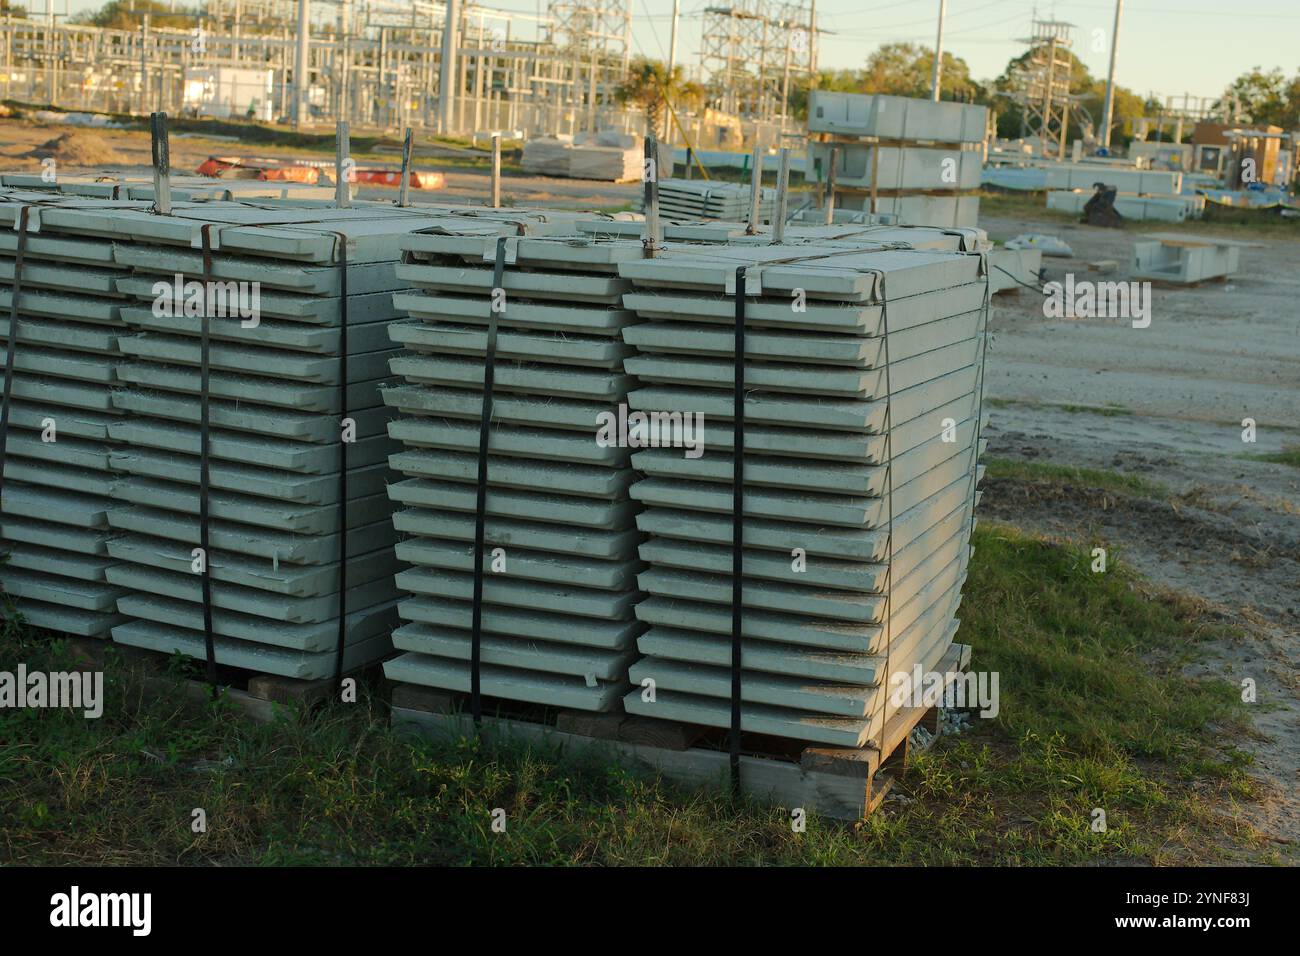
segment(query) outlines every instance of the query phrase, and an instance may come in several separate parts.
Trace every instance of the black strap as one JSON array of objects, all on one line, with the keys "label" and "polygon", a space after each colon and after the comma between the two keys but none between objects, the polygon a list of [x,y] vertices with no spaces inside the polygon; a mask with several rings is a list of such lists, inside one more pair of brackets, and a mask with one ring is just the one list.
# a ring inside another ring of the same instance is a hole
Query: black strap
[{"label": "black strap", "polygon": [[22,289],[22,277],[28,232],[30,206],[23,206],[19,211],[17,223],[18,234],[17,238],[6,349],[3,394],[0,400],[0,500],[3,494],[4,467],[6,459],[10,409],[18,332],[19,303]]},{"label": "black strap", "polygon": [[348,486],[348,442],[343,440],[342,422],[348,418],[348,352],[348,271],[347,236],[338,231],[339,265],[340,288],[339,295],[340,323],[339,352],[340,462],[338,486],[339,542],[338,626],[334,680],[336,690],[341,691],[344,668],[344,658],[347,630],[347,567],[348,559],[347,542],[349,527]]},{"label": "black strap", "polygon": [[731,704],[729,746],[730,777],[733,794],[739,795],[741,787],[740,772],[741,707],[742,685],[741,673],[743,616],[743,523],[744,445],[745,281],[747,266],[736,268],[735,279],[734,385],[733,404],[733,512],[732,535],[732,608],[731,661]]},{"label": "black strap", "polygon": [[499,237],[497,241],[492,288],[490,294],[484,365],[484,378],[478,458],[475,532],[473,559],[473,588],[471,634],[471,713],[475,724],[481,723],[481,649],[482,603],[484,580],[485,527],[488,467],[489,428],[493,410],[494,372],[498,322],[497,297],[502,297],[502,313],[504,309],[503,278],[508,237]]},{"label": "black strap", "polygon": [[210,471],[209,463],[210,443],[210,414],[209,403],[210,381],[210,316],[211,298],[208,290],[212,289],[213,269],[211,232],[215,223],[204,223],[200,229],[204,294],[200,333],[200,446],[199,513],[200,548],[203,559],[203,571],[201,579],[202,607],[207,679],[213,698],[217,695],[217,679],[211,584],[211,569],[209,511]]}]

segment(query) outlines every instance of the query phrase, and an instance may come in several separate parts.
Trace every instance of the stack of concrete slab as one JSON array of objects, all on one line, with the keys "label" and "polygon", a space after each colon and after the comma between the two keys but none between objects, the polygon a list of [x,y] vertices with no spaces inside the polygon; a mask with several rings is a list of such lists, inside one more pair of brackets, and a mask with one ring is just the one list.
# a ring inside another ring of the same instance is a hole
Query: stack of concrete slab
[{"label": "stack of concrete slab", "polygon": [[702,415],[703,454],[695,457],[678,448],[650,448],[633,453],[632,467],[644,477],[629,492],[644,508],[637,525],[650,536],[639,552],[648,565],[639,582],[648,595],[635,610],[648,629],[637,641],[646,657],[632,665],[625,707],[631,713],[708,726],[729,727],[732,684],[735,270],[745,265],[745,355],[741,702],[742,730],[807,742],[858,747],[877,736],[899,703],[887,698],[888,675],[935,667],[953,641],[977,494],[981,376],[988,289],[983,255],[957,251],[984,244],[956,231],[893,229],[912,239],[850,237],[782,245],[706,247],[669,244],[656,258],[624,262],[619,273],[634,284],[623,303],[643,320],[623,331],[638,353],[624,364],[638,382],[628,404],[649,417]]},{"label": "stack of concrete slab", "polygon": [[978,147],[983,142],[987,117],[987,107],[893,96],[814,91],[810,95],[808,126],[810,135],[809,162],[816,165],[824,182],[829,178],[832,149],[835,153],[836,206],[896,216],[901,223],[929,226],[974,226],[978,217],[978,194],[983,162]]},{"label": "stack of concrete slab", "polygon": [[[735,183],[719,183],[698,180],[668,179],[659,181],[659,205],[661,214],[667,217],[700,220],[721,220],[733,222],[746,222],[750,212],[751,194],[750,185]],[[770,222],[776,190],[764,187],[760,196],[758,213],[760,222]]]},{"label": "stack of concrete slab", "polygon": [[[530,139],[524,145],[522,163],[523,171],[538,175],[623,182],[639,180],[643,178],[644,144],[641,137],[615,131],[602,131],[594,134],[563,135]],[[672,150],[662,143],[659,149],[659,169],[672,169]]]},{"label": "stack of concrete slab", "polygon": [[[619,261],[643,255],[640,241],[570,237],[509,239],[504,251],[486,487],[481,618],[481,692],[488,697],[590,711],[618,708],[640,627],[634,615],[639,536],[627,491],[633,480],[626,443],[618,442],[617,418],[632,381],[621,366],[630,349],[619,335],[636,317],[619,303],[630,284],[616,274]],[[393,633],[394,647],[407,652],[385,664],[385,674],[396,681],[460,692],[470,691],[478,461],[488,327],[493,301],[497,241],[470,235],[411,235],[399,276],[422,291],[397,296],[397,306],[412,319],[390,326],[393,342],[410,350],[390,362],[404,383],[384,390],[384,400],[401,414],[389,430],[406,448],[390,462],[406,478],[390,486],[397,530],[407,537],[397,545],[397,557],[414,566],[398,574],[403,625]]]},{"label": "stack of concrete slab", "polygon": [[988,108],[953,102],[934,101],[883,94],[862,94],[815,90],[810,97],[808,116],[809,132],[858,137],[948,143],[976,143],[984,140]]},{"label": "stack of concrete slab", "polygon": [[[80,229],[116,240],[114,262],[131,273],[117,280],[117,290],[132,299],[120,312],[133,334],[123,337],[113,405],[124,417],[109,424],[118,506],[109,512],[109,582],[126,591],[116,604],[127,620],[112,629],[115,642],[203,659],[205,647],[200,569],[207,560],[216,659],[221,664],[297,678],[327,678],[334,670],[342,614],[346,635],[343,664],[348,670],[388,654],[395,607],[393,532],[385,487],[391,442],[379,389],[392,349],[387,336],[401,235],[437,219],[380,203],[349,209],[267,209],[232,203],[207,203],[177,208],[170,217],[137,212],[80,213]],[[201,356],[200,332],[205,286],[210,317],[208,555],[196,551],[200,546]],[[210,272],[204,267],[203,234],[210,248]]]},{"label": "stack of concrete slab", "polygon": [[[853,246],[867,243],[950,251],[975,252],[988,251],[991,247],[985,232],[978,228],[935,229],[930,227],[901,226],[889,221],[892,217],[882,217],[860,212],[836,218],[832,224],[824,224],[824,211],[812,210],[822,217],[803,216],[788,225],[785,231],[785,241],[802,245]],[[672,243],[741,246],[768,246],[773,240],[771,226],[760,226],[751,234],[744,223],[704,220],[700,221],[662,221],[662,240]],[[578,218],[572,226],[585,236],[601,239],[638,238],[645,232],[643,221]]]},{"label": "stack of concrete slab", "polygon": [[[1119,193],[1115,199],[1114,207],[1124,218],[1135,221],[1161,221],[1180,222],[1190,219],[1200,219],[1204,213],[1205,197],[1196,195],[1143,195]],[[1047,208],[1070,213],[1080,214],[1095,192],[1092,188],[1069,190],[1052,190],[1047,193]]]},{"label": "stack of concrete slab", "polygon": [[[898,217],[888,214],[838,208],[833,208],[832,213],[832,224],[897,224]],[[810,208],[801,210],[791,216],[791,223],[825,223],[825,209]]]},{"label": "stack of concrete slab", "polygon": [[[151,175],[131,174],[112,172],[99,175],[59,175],[53,178],[37,173],[14,173],[0,174],[0,188],[35,190],[67,196],[107,199],[153,200],[155,193]],[[320,186],[290,182],[271,182],[251,180],[217,180],[201,176],[172,176],[170,180],[172,202],[187,202],[274,199],[333,199],[335,192],[334,186]]]},{"label": "stack of concrete slab", "polygon": [[[107,637],[110,628],[121,621],[114,603],[123,590],[107,581],[109,525],[115,483],[110,461],[117,444],[109,432],[122,416],[111,401],[115,369],[122,358],[118,343],[127,330],[120,316],[124,300],[115,285],[124,268],[114,260],[113,243],[106,238],[76,234],[57,210],[59,203],[48,194],[14,191],[0,193],[0,344],[9,346],[21,209],[28,209],[8,420],[0,504],[0,586],[31,625],[80,636]],[[125,210],[128,203],[96,203]]]},{"label": "stack of concrete slab", "polygon": [[528,174],[560,177],[567,177],[569,173],[569,156],[573,148],[572,137],[544,136],[530,139],[524,145],[521,162],[522,170]]},{"label": "stack of concrete slab", "polygon": [[1129,168],[1107,168],[1089,164],[1060,164],[1046,165],[1045,187],[1050,190],[1075,190],[1082,189],[1091,192],[1097,183],[1101,183],[1122,193],[1148,195],[1171,195],[1181,193],[1183,173],[1176,171]]}]

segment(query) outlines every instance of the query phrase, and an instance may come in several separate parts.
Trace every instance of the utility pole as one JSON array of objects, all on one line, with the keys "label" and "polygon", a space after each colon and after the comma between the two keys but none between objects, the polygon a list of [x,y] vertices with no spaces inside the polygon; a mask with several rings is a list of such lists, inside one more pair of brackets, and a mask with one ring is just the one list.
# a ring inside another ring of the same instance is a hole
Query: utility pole
[{"label": "utility pole", "polygon": [[818,68],[818,35],[816,5],[816,0],[811,0],[809,15],[809,66],[812,88],[817,88]]},{"label": "utility pole", "polygon": [[[149,112],[149,89],[148,52],[150,21],[149,13],[143,13],[141,23],[140,48],[140,88],[141,92],[140,109],[141,114]],[[52,88],[51,90],[51,103],[54,102]]]},{"label": "utility pole", "polygon": [[936,102],[940,101],[941,81],[941,70],[943,47],[943,33],[946,10],[946,0],[940,0],[936,44],[932,74],[932,100]]},{"label": "utility pole", "polygon": [[678,28],[680,9],[680,0],[674,0],[673,7],[668,64],[668,74],[666,78],[670,84],[676,63],[678,42]]},{"label": "utility pole", "polygon": [[1102,145],[1109,150],[1111,143],[1111,132],[1113,121],[1113,106],[1115,73],[1117,57],[1117,48],[1123,4],[1123,0],[1116,0],[1115,14],[1104,105],[1102,123]]},{"label": "utility pole", "polygon": [[438,94],[439,98],[439,120],[438,129],[444,136],[453,133],[455,110],[456,57],[458,44],[457,31],[459,22],[460,4],[459,0],[446,0],[446,18],[443,30]]},{"label": "utility pole", "polygon": [[295,65],[295,100],[294,121],[295,129],[301,129],[308,116],[308,81],[310,37],[310,0],[299,0],[297,47]]}]

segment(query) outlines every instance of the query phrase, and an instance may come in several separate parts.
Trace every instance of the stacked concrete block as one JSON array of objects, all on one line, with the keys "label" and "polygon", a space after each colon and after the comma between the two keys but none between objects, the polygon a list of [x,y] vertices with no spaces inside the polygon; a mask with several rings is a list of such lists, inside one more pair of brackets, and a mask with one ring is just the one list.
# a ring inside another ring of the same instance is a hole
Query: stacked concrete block
[{"label": "stacked concrete block", "polygon": [[732,682],[735,352],[736,267],[745,266],[745,354],[741,699],[742,731],[853,748],[873,740],[899,705],[889,698],[887,675],[934,667],[951,645],[967,563],[978,477],[980,386],[988,287],[981,242],[936,230],[912,229],[913,243],[846,238],[837,242],[708,248],[670,245],[655,258],[625,262],[619,272],[635,286],[623,302],[643,319],[623,332],[638,352],[624,364],[638,382],[628,404],[647,415],[702,415],[704,454],[693,458],[677,448],[650,448],[634,453],[631,464],[642,476],[629,495],[644,506],[637,525],[650,536],[639,552],[649,566],[639,579],[648,596],[635,610],[648,629],[637,641],[644,658],[632,665],[625,709],[635,714],[718,727],[730,727]]},{"label": "stacked concrete block", "polygon": [[1177,195],[1182,191],[1182,173],[1177,171],[1128,168],[1124,169],[1105,168],[1089,164],[1062,164],[1046,165],[1045,189],[1054,190],[1086,190],[1090,193],[1098,182],[1115,189],[1120,193],[1158,195]]},{"label": "stacked concrete block", "polygon": [[983,141],[987,116],[986,107],[892,96],[812,91],[809,107],[810,163],[818,166],[823,183],[829,181],[834,151],[835,205],[897,217],[901,223],[926,226],[974,226],[977,220],[982,161],[978,147]]},{"label": "stacked concrete block", "polygon": [[980,143],[984,139],[987,121],[987,108],[954,102],[941,102],[883,94],[861,94],[815,90],[809,95],[808,128],[810,132],[859,137],[873,137],[889,140],[908,140],[949,143]]},{"label": "stacked concrete block", "polygon": [[[1125,219],[1136,221],[1157,221],[1180,222],[1190,219],[1199,219],[1204,214],[1204,196],[1162,195],[1140,195],[1119,193],[1115,198],[1114,207]],[[1079,214],[1096,191],[1089,188],[1072,190],[1052,190],[1047,193],[1047,209]]]},{"label": "stacked concrete block", "polygon": [[[638,181],[643,176],[644,144],[641,137],[607,129],[594,134],[563,135],[530,139],[524,145],[521,162],[525,172],[538,175],[622,182]],[[660,169],[672,169],[672,149],[661,143],[658,156]]]},{"label": "stacked concrete block", "polygon": [[[398,274],[421,291],[397,296],[397,305],[412,318],[391,326],[392,341],[408,350],[392,360],[392,371],[405,383],[385,390],[383,399],[401,415],[389,428],[405,449],[391,458],[392,468],[406,477],[388,489],[396,505],[397,557],[412,566],[398,574],[403,624],[393,633],[394,646],[405,653],[384,665],[390,680],[460,692],[470,692],[478,464],[489,321],[499,287],[493,397],[487,452],[481,617],[481,693],[491,698],[591,711],[618,709],[641,626],[636,619],[639,532],[628,490],[633,480],[628,449],[618,443],[617,420],[632,381],[621,365],[631,350],[619,335],[636,316],[620,304],[630,284],[616,273],[619,261],[642,254],[641,243],[585,237],[493,239],[447,235],[414,235],[406,243],[408,259]],[[498,254],[502,258],[500,286],[495,285]]]},{"label": "stacked concrete block", "polygon": [[345,670],[384,657],[395,618],[394,537],[386,488],[388,455],[394,450],[379,389],[393,349],[389,339],[400,237],[438,219],[379,203],[348,209],[263,209],[217,202],[178,210],[172,216],[124,215],[86,217],[86,227],[120,238],[114,261],[131,272],[117,286],[130,300],[121,317],[134,334],[123,338],[114,405],[125,417],[110,427],[119,506],[110,512],[109,582],[127,590],[117,607],[129,620],[112,629],[118,643],[201,658],[206,656],[200,561],[201,310],[186,304],[210,282],[208,554],[215,656],[220,664],[297,678],[323,678],[334,673],[342,625]]},{"label": "stacked concrete block", "polygon": [[[728,183],[680,179],[668,179],[659,181],[659,206],[661,215],[670,218],[698,220],[721,220],[734,223],[746,221],[750,213],[751,189],[748,184]],[[760,195],[758,215],[761,222],[770,221],[776,191],[765,187]]]},{"label": "stacked concrete block", "polygon": [[[117,444],[110,432],[122,415],[112,403],[115,369],[121,359],[120,340],[127,331],[120,314],[125,301],[115,286],[124,269],[115,261],[112,241],[68,231],[47,194],[11,191],[0,194],[0,342],[13,349],[14,375],[9,390],[0,510],[0,586],[28,622],[36,627],[83,636],[106,637],[110,628],[121,621],[115,603],[122,590],[106,579],[112,560],[106,549],[115,483],[110,461]],[[24,245],[17,313],[17,340],[10,343],[19,244]],[[26,209],[26,239],[17,228]]]},{"label": "stacked concrete block", "polygon": [[[63,196],[89,198],[153,201],[155,193],[151,174],[110,173],[99,175],[48,175],[40,173],[0,173],[0,187],[18,190],[30,190]],[[332,185],[320,186],[290,182],[272,182],[252,180],[218,180],[202,176],[193,175],[170,177],[172,202],[187,202],[278,199],[300,199],[331,200],[336,192]]]}]

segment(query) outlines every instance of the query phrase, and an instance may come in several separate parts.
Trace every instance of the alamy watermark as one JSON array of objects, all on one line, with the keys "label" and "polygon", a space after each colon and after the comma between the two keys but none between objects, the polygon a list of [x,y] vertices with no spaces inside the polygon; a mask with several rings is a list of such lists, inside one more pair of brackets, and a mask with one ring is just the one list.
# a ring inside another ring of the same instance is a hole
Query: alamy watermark
[{"label": "alamy watermark", "polygon": [[76,671],[66,672],[28,671],[25,664],[19,664],[16,672],[0,671],[0,709],[51,708],[66,708],[83,711],[85,718],[96,719],[103,714],[103,672]]},{"label": "alamy watermark", "polygon": [[1117,318],[1130,319],[1133,328],[1147,328],[1151,323],[1151,282],[1097,282],[1090,280],[1075,280],[1073,273],[1067,273],[1064,282],[1050,281],[1043,286],[1046,296],[1043,303],[1043,315],[1048,318]]},{"label": "alamy watermark", "polygon": [[153,315],[158,318],[199,317],[206,315],[217,318],[239,318],[243,328],[256,328],[260,323],[260,281],[186,281],[182,274],[176,273],[171,281],[159,280],[151,287],[154,298],[152,309]]},{"label": "alamy watermark", "polygon": [[625,403],[620,403],[617,411],[602,411],[597,416],[596,441],[599,447],[654,448],[669,447],[685,449],[684,457],[698,460],[704,453],[703,438],[704,414],[700,412],[629,411]]},{"label": "alamy watermark", "polygon": [[947,709],[978,709],[980,718],[995,718],[999,712],[999,672],[949,672],[927,671],[918,662],[911,672],[901,671],[892,674],[889,682],[891,690],[890,702],[897,708],[927,708],[941,706]]},{"label": "alamy watermark", "polygon": [[147,892],[121,893],[104,893],[82,892],[79,886],[73,885],[68,893],[56,893],[51,898],[50,926],[57,928],[73,928],[86,927],[95,928],[118,927],[130,928],[134,936],[141,937],[151,935],[152,894]]}]

